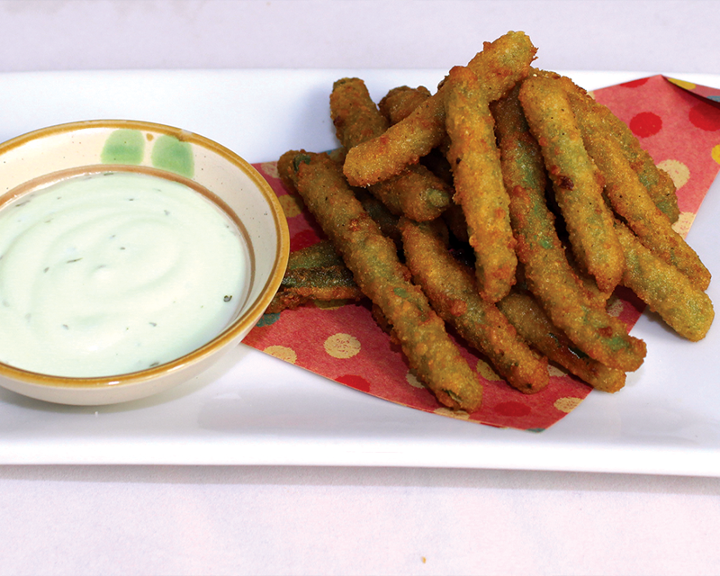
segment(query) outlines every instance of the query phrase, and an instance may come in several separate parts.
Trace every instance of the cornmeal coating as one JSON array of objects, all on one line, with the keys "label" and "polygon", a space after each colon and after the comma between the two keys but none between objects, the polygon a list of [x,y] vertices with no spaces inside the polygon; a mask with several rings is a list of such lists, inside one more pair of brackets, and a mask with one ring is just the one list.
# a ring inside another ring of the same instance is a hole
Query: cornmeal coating
[{"label": "cornmeal coating", "polygon": [[418,378],[433,392],[441,403],[451,408],[473,411],[481,404],[482,390],[478,377],[469,366],[446,332],[444,323],[432,309],[421,289],[410,282],[411,272],[399,261],[394,243],[386,238],[355,197],[344,179],[341,166],[330,159],[327,154],[315,154],[298,151],[292,164],[295,168],[295,185],[306,205],[342,257],[363,293],[380,309]]},{"label": "cornmeal coating", "polygon": [[676,222],[679,216],[679,211],[675,186],[668,173],[657,167],[649,153],[642,148],[639,141],[626,124],[611,112],[609,108],[597,102],[584,90],[575,84],[568,78],[553,75],[561,79],[569,96],[572,109],[581,126],[592,126],[597,130],[601,130],[615,141],[630,166],[656,206],[672,223]]},{"label": "cornmeal coating", "polygon": [[406,216],[418,222],[429,221],[436,219],[452,204],[452,187],[435,175],[427,168],[419,163],[409,167],[400,174],[391,178],[368,187],[367,190],[382,202],[390,212],[397,216]]},{"label": "cornmeal coating", "polygon": [[287,309],[293,309],[314,301],[357,300],[364,298],[364,294],[360,290],[355,283],[351,272],[343,264],[339,265],[289,269],[286,271],[280,286],[266,312],[271,313],[277,313]]},{"label": "cornmeal coating", "polygon": [[602,198],[603,185],[601,177],[585,149],[581,134],[562,83],[558,80],[540,76],[531,76],[524,81],[519,92],[519,98],[532,133],[540,144],[546,168],[552,181],[556,199],[562,213],[569,235],[571,246],[578,261],[595,279],[601,291],[610,292],[617,286],[622,276],[624,264],[623,253],[614,231],[612,214]]},{"label": "cornmeal coating", "polygon": [[621,283],[630,289],[680,335],[692,341],[698,341],[705,337],[714,319],[714,311],[712,303],[707,294],[693,285],[688,278],[675,267],[666,263],[645,247],[626,225],[616,220],[615,227],[625,254],[627,264]]},{"label": "cornmeal coating", "polygon": [[448,250],[441,236],[436,230],[437,223],[416,223],[402,218],[400,224],[407,263],[416,282],[420,285],[441,318],[454,327],[463,338],[476,349],[486,355],[495,369],[510,385],[524,393],[536,393],[549,383],[547,360],[531,349],[517,334],[515,329],[495,305],[479,297],[471,269],[457,261]]},{"label": "cornmeal coating", "polygon": [[515,241],[510,224],[509,209],[509,198],[505,188],[494,128],[494,123],[487,96],[477,76],[468,67],[455,67],[450,72],[444,85],[446,90],[446,129],[451,142],[447,157],[452,168],[455,190],[454,201],[462,207],[469,234],[469,242],[475,252],[478,289],[482,297],[490,302],[497,302],[507,295],[515,282],[517,262],[515,251]]},{"label": "cornmeal coating", "polygon": [[712,276],[697,254],[673,228],[669,219],[655,204],[640,181],[637,174],[627,161],[617,141],[609,136],[589,129],[583,131],[586,147],[605,179],[605,193],[615,213],[622,218],[643,244],[665,262],[674,266],[688,277],[692,284],[701,290],[707,290]]},{"label": "cornmeal coating", "polygon": [[292,270],[312,268],[319,268],[344,265],[344,263],[331,243],[327,240],[320,240],[314,244],[299,250],[295,250],[290,253],[288,259],[287,270]]},{"label": "cornmeal coating", "polygon": [[613,393],[625,386],[626,376],[623,371],[609,367],[591,358],[578,349],[568,337],[552,323],[540,305],[528,292],[513,292],[498,303],[498,307],[525,340],[549,359],[572,373],[597,390]]},{"label": "cornmeal coating", "polygon": [[[402,172],[406,166],[416,163],[442,142],[445,131],[444,87],[442,84],[436,93],[422,103],[405,119],[392,126],[383,134],[349,150],[344,166],[344,173],[352,186],[367,186],[389,178]],[[536,50],[526,33],[511,31],[491,43],[484,43],[483,50],[472,59],[468,66],[482,81],[489,100],[496,100],[509,91],[516,82],[527,75]]]},{"label": "cornmeal coating", "polygon": [[[417,165],[409,168],[391,179],[368,188],[369,192],[385,204],[390,211],[397,216],[404,215],[418,221],[434,220],[450,205],[452,192],[447,184],[423,166]],[[334,83],[330,99],[331,118],[336,129],[336,136],[347,151],[360,144],[384,133],[388,126],[387,120],[380,112],[370,96],[364,81],[358,78],[343,78]]]},{"label": "cornmeal coating", "polygon": [[554,217],[548,208],[545,197],[547,179],[540,147],[530,132],[515,92],[493,106],[500,145],[505,186],[509,193],[511,221],[517,242],[517,255],[524,266],[525,280],[529,288],[555,326],[562,330],[583,353],[604,364],[622,371],[635,371],[643,362],[646,352],[645,342],[629,335],[625,326],[620,320],[609,315],[593,295],[586,290],[569,264],[555,227]]},{"label": "cornmeal coating", "polygon": [[376,104],[372,101],[365,83],[361,78],[342,78],[335,81],[330,96],[330,111],[337,138],[344,147],[348,149],[384,133],[389,125],[386,118],[379,111]]},{"label": "cornmeal coating", "polygon": [[404,86],[399,86],[392,89],[382,98],[378,104],[379,110],[388,121],[391,126],[403,120],[408,116],[421,104],[431,96],[430,90],[423,86],[419,86],[415,88]]}]

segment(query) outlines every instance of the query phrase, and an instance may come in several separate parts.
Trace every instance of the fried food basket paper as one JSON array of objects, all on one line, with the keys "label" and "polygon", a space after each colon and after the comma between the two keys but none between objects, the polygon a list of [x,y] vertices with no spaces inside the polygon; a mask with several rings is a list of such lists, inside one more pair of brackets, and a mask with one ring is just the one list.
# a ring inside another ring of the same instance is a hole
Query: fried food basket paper
[{"label": "fried food basket paper", "polygon": [[[357,390],[415,409],[497,427],[508,427],[539,432],[554,424],[574,409],[591,391],[590,387],[556,368],[550,367],[550,385],[537,394],[525,395],[507,385],[479,355],[457,340],[464,356],[479,372],[484,388],[482,407],[474,413],[453,412],[439,405],[435,397],[414,378],[401,351],[377,325],[367,304],[352,303],[338,306],[308,306],[275,314],[266,314],[245,340],[246,344]],[[674,228],[683,235],[687,234],[702,201],[720,169],[720,91],[657,75],[597,90],[593,94],[598,102],[606,105],[627,124],[659,166],[669,173],[676,185],[680,217]],[[316,243],[323,235],[303,206],[299,196],[288,194],[278,178],[275,161],[256,165],[276,192],[288,218],[293,251]],[[616,290],[609,304],[609,311],[632,328],[645,306],[629,290]]]}]

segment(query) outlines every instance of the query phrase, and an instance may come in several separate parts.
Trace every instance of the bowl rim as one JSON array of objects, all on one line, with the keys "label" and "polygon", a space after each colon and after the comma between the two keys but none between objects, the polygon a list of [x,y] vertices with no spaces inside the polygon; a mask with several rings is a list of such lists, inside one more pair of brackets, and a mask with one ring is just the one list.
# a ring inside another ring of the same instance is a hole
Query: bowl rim
[{"label": "bowl rim", "polygon": [[[68,122],[53,125],[28,132],[0,143],[0,156],[32,141],[59,134],[98,128],[146,130],[176,137],[179,141],[195,143],[222,157],[241,170],[258,189],[269,206],[277,237],[277,241],[272,272],[262,288],[259,295],[238,318],[210,341],[196,349],[174,360],[136,372],[98,377],[79,377],[57,376],[22,369],[0,362],[0,377],[35,385],[56,388],[99,389],[110,387],[114,388],[137,385],[177,371],[200,362],[216,351],[225,347],[241,337],[252,329],[270,303],[280,285],[285,272],[290,250],[290,238],[287,220],[277,196],[268,182],[249,162],[230,149],[209,138],[187,130],[156,122],[124,119],[97,119]],[[12,193],[15,187],[2,195]]]}]

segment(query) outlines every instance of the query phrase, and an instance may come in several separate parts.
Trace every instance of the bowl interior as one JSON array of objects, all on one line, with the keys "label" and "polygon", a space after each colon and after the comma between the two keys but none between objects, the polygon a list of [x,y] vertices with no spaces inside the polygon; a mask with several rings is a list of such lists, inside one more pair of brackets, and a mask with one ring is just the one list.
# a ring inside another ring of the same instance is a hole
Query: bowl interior
[{"label": "bowl interior", "polygon": [[176,128],[147,122],[131,121],[99,120],[60,125],[36,131],[19,137],[0,145],[0,202],[8,202],[26,182],[64,171],[108,169],[115,168],[163,173],[174,179],[186,179],[211,192],[239,224],[250,252],[251,276],[248,295],[238,308],[234,318],[221,334],[199,349],[176,360],[151,369],[112,377],[88,378],[68,378],[42,375],[17,369],[0,363],[0,377],[13,382],[45,387],[89,389],[136,385],[173,373],[173,379],[178,380],[176,374],[195,365],[203,366],[214,353],[241,340],[261,317],[282,279],[289,251],[289,236],[283,211],[272,189],[250,164],[223,146],[201,136]]}]

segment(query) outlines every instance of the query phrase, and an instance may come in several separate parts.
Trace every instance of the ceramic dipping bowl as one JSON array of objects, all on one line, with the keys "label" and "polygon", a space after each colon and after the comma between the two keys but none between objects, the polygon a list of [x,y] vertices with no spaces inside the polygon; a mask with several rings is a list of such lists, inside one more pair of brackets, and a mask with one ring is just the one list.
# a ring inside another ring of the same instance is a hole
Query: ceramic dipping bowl
[{"label": "ceramic dipping bowl", "polygon": [[[289,251],[289,234],[284,213],[272,189],[251,165],[227,148],[199,135],[173,127],[147,122],[119,120],[94,120],[59,125],[34,131],[0,144],[0,215],[23,201],[24,196],[54,180],[84,173],[138,172],[178,182],[200,191],[208,191],[211,199],[235,223],[247,249],[247,278],[244,293],[233,301],[234,309],[226,322],[202,344],[176,358],[125,373],[97,375],[57,375],[14,366],[0,361],[0,386],[26,396],[50,402],[74,405],[97,405],[124,402],[153,395],[189,379],[206,369],[245,337],[262,316],[279,286],[286,267]],[[3,285],[0,279],[0,302],[3,298]],[[0,340],[0,360],[9,357],[1,355],[3,344]]]}]

